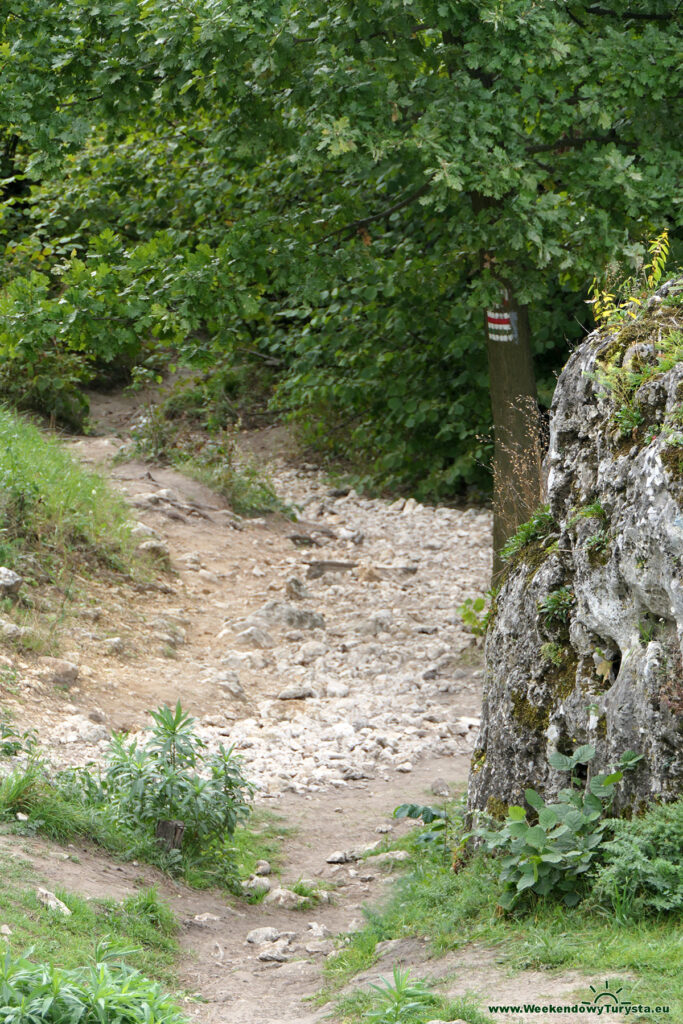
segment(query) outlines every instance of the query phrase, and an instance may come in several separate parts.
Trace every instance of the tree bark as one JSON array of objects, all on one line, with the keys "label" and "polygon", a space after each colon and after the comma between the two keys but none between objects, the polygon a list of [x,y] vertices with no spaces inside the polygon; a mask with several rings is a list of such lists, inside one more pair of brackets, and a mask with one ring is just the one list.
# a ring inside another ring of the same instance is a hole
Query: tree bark
[{"label": "tree bark", "polygon": [[169,851],[176,849],[181,849],[185,827],[183,822],[175,820],[158,820],[156,827],[156,837],[159,844]]},{"label": "tree bark", "polygon": [[493,482],[493,547],[494,551],[493,582],[494,587],[503,569],[500,552],[505,542],[542,502],[542,452],[539,415],[530,339],[528,307],[520,306],[503,288],[500,304],[486,313],[486,330],[491,402],[494,433]]}]

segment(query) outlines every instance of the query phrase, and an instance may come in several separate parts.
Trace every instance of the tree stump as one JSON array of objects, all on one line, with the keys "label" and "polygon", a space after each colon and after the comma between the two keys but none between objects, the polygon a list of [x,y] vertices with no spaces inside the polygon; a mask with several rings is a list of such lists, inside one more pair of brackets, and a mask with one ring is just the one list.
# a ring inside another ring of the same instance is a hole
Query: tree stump
[{"label": "tree stump", "polygon": [[156,826],[156,836],[158,843],[168,851],[176,849],[181,849],[185,827],[183,822],[175,820],[159,820]]}]

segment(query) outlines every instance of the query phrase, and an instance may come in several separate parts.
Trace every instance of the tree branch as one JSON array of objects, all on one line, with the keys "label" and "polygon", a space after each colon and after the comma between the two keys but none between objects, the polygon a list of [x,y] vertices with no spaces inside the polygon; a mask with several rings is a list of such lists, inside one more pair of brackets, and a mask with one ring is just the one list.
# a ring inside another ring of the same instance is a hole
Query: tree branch
[{"label": "tree branch", "polygon": [[323,236],[314,243],[316,245],[330,238],[341,234],[354,232],[360,230],[377,221],[382,220],[401,209],[406,207],[427,193],[432,183],[430,179],[417,189],[392,205],[379,212],[354,221]]},{"label": "tree branch", "polygon": [[606,16],[613,17],[623,21],[633,20],[654,21],[662,21],[666,22],[670,21],[677,20],[678,16],[677,9],[670,13],[640,12],[633,11],[617,12],[608,8],[594,7],[584,8],[586,15]]}]

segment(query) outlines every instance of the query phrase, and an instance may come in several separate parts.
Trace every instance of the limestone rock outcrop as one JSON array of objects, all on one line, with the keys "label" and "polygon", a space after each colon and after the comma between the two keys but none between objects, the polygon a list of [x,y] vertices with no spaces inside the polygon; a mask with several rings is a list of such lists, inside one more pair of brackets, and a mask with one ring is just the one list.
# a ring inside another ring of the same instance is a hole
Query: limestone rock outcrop
[{"label": "limestone rock outcrop", "polygon": [[683,766],[683,282],[669,282],[649,301],[647,308],[608,331],[593,333],[574,351],[558,381],[550,419],[550,445],[546,462],[548,506],[517,537],[517,551],[512,555],[494,606],[486,643],[487,665],[481,730],[472,761],[468,800],[470,808],[502,815],[510,803],[522,803],[524,790],[529,785],[552,797],[566,782],[566,776],[548,768],[548,755],[555,750],[568,754],[579,744],[590,743],[598,749],[591,773],[613,766],[628,748],[644,757],[622,781],[614,807],[618,813],[635,813],[651,800],[668,800],[681,793]]}]

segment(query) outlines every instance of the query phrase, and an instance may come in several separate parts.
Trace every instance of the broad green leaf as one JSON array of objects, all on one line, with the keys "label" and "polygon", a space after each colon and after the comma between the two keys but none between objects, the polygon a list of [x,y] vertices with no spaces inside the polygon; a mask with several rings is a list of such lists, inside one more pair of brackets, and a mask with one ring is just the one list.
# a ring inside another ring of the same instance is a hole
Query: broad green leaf
[{"label": "broad green leaf", "polygon": [[525,799],[530,806],[539,811],[545,808],[545,803],[539,794],[534,789],[527,788],[525,791]]}]

